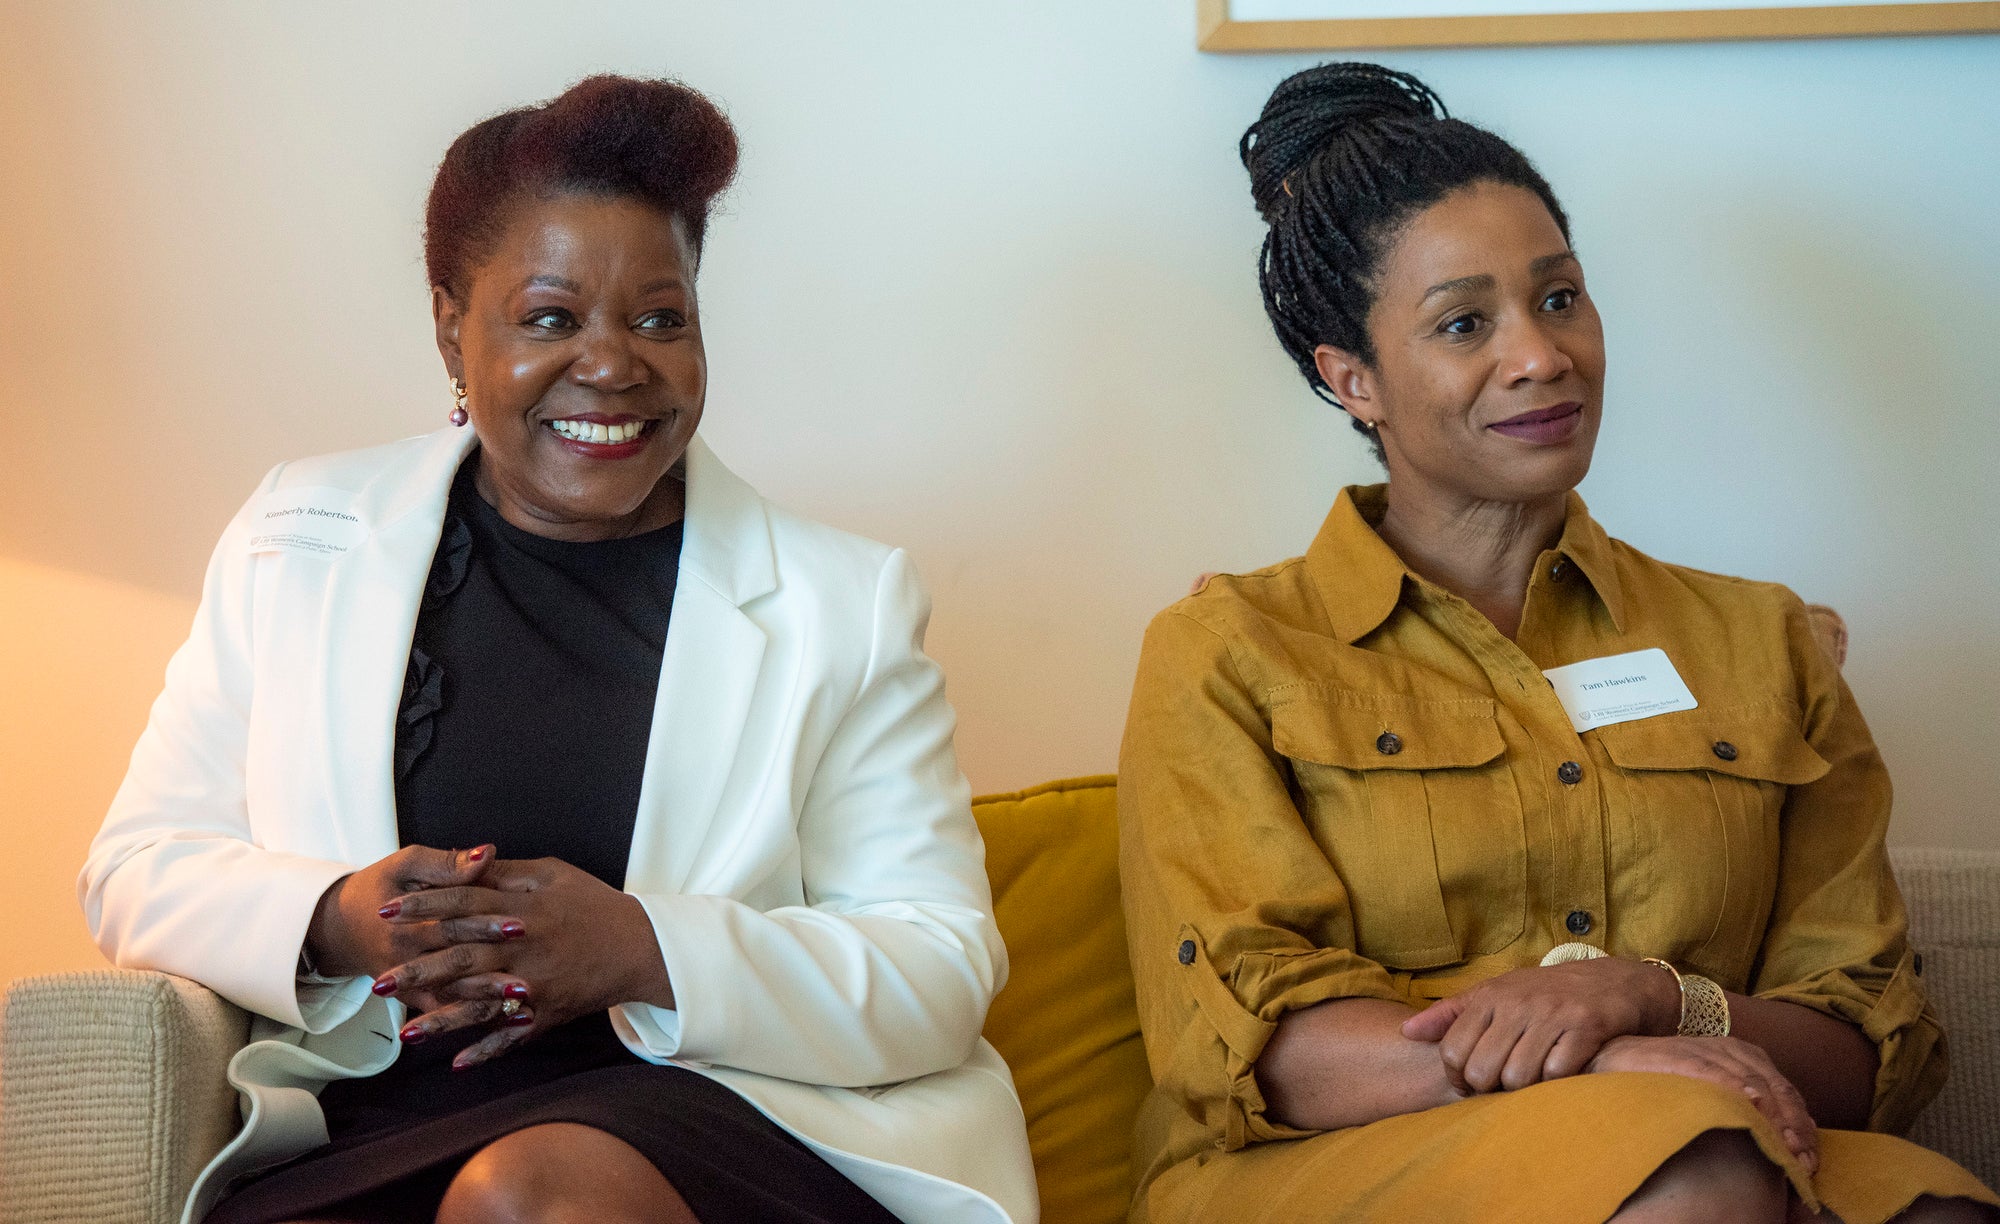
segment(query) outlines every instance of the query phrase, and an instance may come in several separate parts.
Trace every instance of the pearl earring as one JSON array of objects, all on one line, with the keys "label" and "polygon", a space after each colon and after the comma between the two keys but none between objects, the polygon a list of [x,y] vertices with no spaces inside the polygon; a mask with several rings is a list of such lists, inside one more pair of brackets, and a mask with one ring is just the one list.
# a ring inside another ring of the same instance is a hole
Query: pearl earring
[{"label": "pearl earring", "polygon": [[451,385],[456,405],[448,415],[448,419],[455,426],[464,426],[470,420],[466,405],[468,393],[465,383],[460,378],[452,378]]}]

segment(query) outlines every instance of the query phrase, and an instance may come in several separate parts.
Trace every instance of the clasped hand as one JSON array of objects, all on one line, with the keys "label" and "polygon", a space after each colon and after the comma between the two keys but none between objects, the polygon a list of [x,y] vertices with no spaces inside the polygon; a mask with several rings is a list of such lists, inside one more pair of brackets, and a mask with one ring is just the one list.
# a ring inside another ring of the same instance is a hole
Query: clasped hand
[{"label": "clasped hand", "polygon": [[1590,1072],[1635,1071],[1678,1074],[1713,1082],[1744,1093],[1783,1133],[1786,1143],[1809,1169],[1817,1168],[1817,1130],[1803,1097],[1760,1047],[1732,1037],[1678,1037],[1680,998],[1672,978],[1655,966],[1624,958],[1606,957],[1509,972],[1433,1004],[1403,1023],[1402,1034],[1410,1040],[1435,1043],[1447,1078],[1460,1095],[1524,1088],[1541,1081]]},{"label": "clasped hand", "polygon": [[[491,1059],[553,1026],[626,1002],[643,1001],[672,1006],[672,994],[649,919],[636,899],[559,859],[503,860],[491,845],[461,852],[409,846],[337,882],[320,901],[308,939],[322,974],[369,974],[377,994],[397,997],[413,1012],[400,1037],[413,1044],[457,1029],[493,1029],[458,1054],[452,1065],[462,1069]],[[512,1016],[504,1011],[510,998],[521,1005]]]}]

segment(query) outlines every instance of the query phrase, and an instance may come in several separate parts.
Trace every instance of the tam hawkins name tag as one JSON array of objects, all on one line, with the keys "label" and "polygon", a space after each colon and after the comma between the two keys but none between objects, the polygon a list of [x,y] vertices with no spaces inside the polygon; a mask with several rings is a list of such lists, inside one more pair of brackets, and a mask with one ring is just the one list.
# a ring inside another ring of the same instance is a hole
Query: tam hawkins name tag
[{"label": "tam hawkins name tag", "polygon": [[349,491],[321,487],[279,488],[263,497],[252,510],[249,553],[290,552],[331,557],[345,553],[366,535],[366,527],[352,508],[354,497]]},{"label": "tam hawkins name tag", "polygon": [[1655,648],[1575,663],[1544,672],[1577,732],[1672,712],[1697,708],[1698,704],[1664,651]]}]

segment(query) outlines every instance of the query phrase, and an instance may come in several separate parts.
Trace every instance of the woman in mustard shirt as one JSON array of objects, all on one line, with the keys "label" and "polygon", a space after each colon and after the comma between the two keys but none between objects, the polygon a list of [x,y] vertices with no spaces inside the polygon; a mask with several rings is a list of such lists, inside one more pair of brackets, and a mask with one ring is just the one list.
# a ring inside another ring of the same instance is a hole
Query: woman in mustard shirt
[{"label": "woman in mustard shirt", "polygon": [[1277,335],[1316,392],[1349,413],[1389,470],[1386,485],[1345,490],[1305,555],[1247,575],[1220,577],[1158,617],[1147,632],[1121,758],[1120,793],[1125,898],[1147,1050],[1157,1086],[1141,1118],[1134,1221],[1575,1221],[1992,1220],[2000,1200],[1957,1164],[1886,1133],[1906,1126],[1946,1077],[1943,1034],[1927,1002],[1884,848],[1890,782],[1852,697],[1789,590],[1660,563],[1605,535],[1577,496],[1601,421],[1604,339],[1560,204],[1524,156],[1494,135],[1450,117],[1419,80],[1372,65],[1339,63],[1282,82],[1241,145],[1268,235],[1260,279]]}]

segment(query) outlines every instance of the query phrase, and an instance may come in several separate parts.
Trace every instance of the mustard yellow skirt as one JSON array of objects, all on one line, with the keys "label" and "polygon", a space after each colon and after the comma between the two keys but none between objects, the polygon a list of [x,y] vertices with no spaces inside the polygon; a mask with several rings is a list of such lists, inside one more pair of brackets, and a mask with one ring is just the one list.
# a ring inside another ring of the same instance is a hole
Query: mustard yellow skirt
[{"label": "mustard yellow skirt", "polygon": [[1851,1131],[1822,1131],[1820,1172],[1814,1177],[1793,1159],[1775,1128],[1741,1094],[1689,1077],[1645,1073],[1581,1075],[1303,1139],[1259,1144],[1234,1152],[1199,1155],[1161,1174],[1148,1190],[1145,1215],[1151,1224],[1299,1224],[1421,1221],[1425,1224],[1597,1224],[1608,1219],[1654,1171],[1694,1138],[1712,1129],[1747,1129],[1809,1207],[1830,1209],[1848,1224],[1883,1224],[1924,1195],[1967,1198],[2000,1207],[2000,1199],[1969,1172],[1942,1155],[1890,1135]]}]

